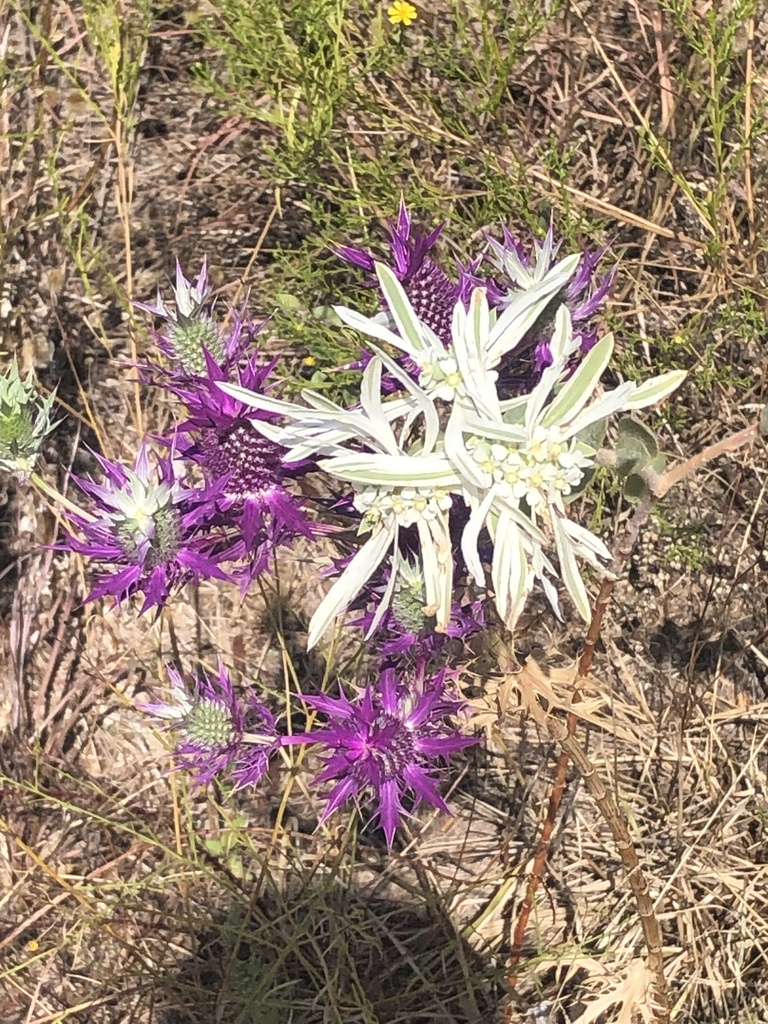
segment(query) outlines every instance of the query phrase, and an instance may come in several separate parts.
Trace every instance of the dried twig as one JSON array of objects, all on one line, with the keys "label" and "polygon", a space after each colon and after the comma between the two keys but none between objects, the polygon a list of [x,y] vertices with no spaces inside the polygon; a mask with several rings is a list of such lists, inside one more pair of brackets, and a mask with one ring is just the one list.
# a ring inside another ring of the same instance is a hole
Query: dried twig
[{"label": "dried twig", "polygon": [[[569,711],[565,725],[541,709],[541,721],[562,747],[548,804],[547,814],[514,933],[508,964],[507,983],[511,991],[516,986],[523,943],[536,892],[542,880],[552,836],[565,789],[568,763],[572,759],[580,771],[588,788],[613,834],[635,899],[648,951],[648,962],[654,992],[656,1020],[662,1024],[670,1020],[669,998],[664,975],[661,930],[626,820],[575,737],[578,721],[577,713]],[[606,611],[616,583],[636,543],[640,530],[649,517],[654,501],[663,496],[674,485],[720,455],[730,452],[760,436],[760,424],[756,423],[716,443],[664,474],[649,479],[650,493],[637,506],[615,548],[609,574],[603,582],[595,605],[574,681],[572,704],[580,702],[579,680],[588,676]]]}]

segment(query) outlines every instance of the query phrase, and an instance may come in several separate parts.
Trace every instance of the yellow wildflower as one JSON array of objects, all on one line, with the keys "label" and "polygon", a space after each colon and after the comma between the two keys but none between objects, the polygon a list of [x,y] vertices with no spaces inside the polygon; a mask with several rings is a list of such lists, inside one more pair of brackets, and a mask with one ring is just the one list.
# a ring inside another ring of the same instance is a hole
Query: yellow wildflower
[{"label": "yellow wildflower", "polygon": [[407,27],[417,18],[417,8],[407,0],[395,0],[387,10],[387,15],[392,25],[402,24]]}]

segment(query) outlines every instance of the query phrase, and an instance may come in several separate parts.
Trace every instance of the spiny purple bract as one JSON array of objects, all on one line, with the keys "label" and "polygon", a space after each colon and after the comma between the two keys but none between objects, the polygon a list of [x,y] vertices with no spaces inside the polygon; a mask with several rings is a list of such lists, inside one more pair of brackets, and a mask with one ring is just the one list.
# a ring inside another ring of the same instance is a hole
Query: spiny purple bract
[{"label": "spiny purple bract", "polygon": [[[284,486],[284,480],[307,471],[303,464],[288,469],[282,459],[283,449],[258,431],[259,423],[271,419],[269,414],[256,411],[218,388],[217,383],[232,381],[253,392],[264,393],[275,363],[261,364],[255,353],[247,361],[228,368],[221,368],[209,357],[206,375],[167,385],[185,404],[188,418],[176,428],[174,437],[166,442],[175,445],[180,455],[197,463],[203,470],[208,484],[203,496],[210,504],[210,516],[236,528],[241,534],[240,557],[248,558],[262,545],[286,544],[297,535],[313,536],[313,529],[302,512],[300,503]],[[229,557],[236,557],[236,552],[230,550]]]},{"label": "spiny purple bract", "polygon": [[94,502],[88,514],[71,518],[83,537],[69,535],[69,547],[112,570],[96,581],[87,599],[91,601],[110,595],[120,601],[140,592],[144,594],[142,612],[153,606],[164,606],[171,592],[186,581],[206,577],[226,578],[213,553],[215,542],[202,531],[200,506],[195,491],[185,488],[178,474],[180,465],[172,459],[155,457],[153,469],[147,446],[143,444],[132,469],[96,455],[104,475],[103,485],[75,477],[75,482]]},{"label": "spiny purple bract", "polygon": [[[547,335],[556,309],[563,303],[569,308],[574,331],[574,338],[579,339],[579,355],[585,355],[597,342],[597,330],[591,320],[604,303],[613,281],[612,272],[597,281],[596,270],[605,250],[592,253],[584,250],[579,266],[566,289],[551,302],[551,314],[547,310],[530,331],[530,338],[523,341],[521,349],[534,349],[533,364],[537,376],[552,361]],[[506,225],[502,225],[502,242],[486,235],[492,253],[487,257],[501,276],[494,287],[492,302],[503,310],[524,285],[526,276],[536,281],[555,264],[563,239],[556,241],[551,227],[542,241],[534,240],[532,248],[528,250]]]},{"label": "spiny purple bract", "polygon": [[233,778],[238,788],[257,782],[267,771],[271,756],[281,744],[276,732],[274,716],[248,686],[242,694],[236,694],[226,667],[219,661],[217,678],[200,669],[196,676],[192,695],[188,696],[182,677],[174,667],[168,665],[168,674],[171,681],[173,698],[172,703],[138,704],[139,709],[169,722],[177,737],[175,752],[177,766],[194,774],[196,786],[206,785],[219,775],[228,774]]},{"label": "spiny purple bract", "polygon": [[432,774],[436,763],[477,741],[462,734],[446,720],[463,710],[463,702],[452,697],[447,688],[446,670],[431,678],[423,676],[423,666],[418,666],[414,674],[404,678],[391,669],[383,670],[376,684],[368,684],[353,702],[346,697],[311,696],[304,698],[309,705],[327,716],[327,724],[319,730],[291,738],[290,742],[314,742],[329,750],[318,782],[337,780],[326,797],[328,802],[321,819],[325,821],[333,812],[350,799],[358,800],[369,794],[377,806],[375,814],[391,848],[396,830],[407,811],[403,802],[408,796],[413,804],[422,800],[450,814]]},{"label": "spiny purple bract", "polygon": [[[414,228],[411,216],[402,199],[397,220],[388,226],[394,263],[393,269],[404,288],[419,319],[433,331],[447,348],[451,342],[451,327],[454,306],[459,299],[464,297],[468,282],[482,283],[473,278],[474,267],[467,270],[459,265],[459,283],[453,282],[428,254],[436,243],[443,229],[442,224],[427,235]],[[374,270],[376,260],[369,252],[340,245],[335,251],[341,258],[370,272]]]}]

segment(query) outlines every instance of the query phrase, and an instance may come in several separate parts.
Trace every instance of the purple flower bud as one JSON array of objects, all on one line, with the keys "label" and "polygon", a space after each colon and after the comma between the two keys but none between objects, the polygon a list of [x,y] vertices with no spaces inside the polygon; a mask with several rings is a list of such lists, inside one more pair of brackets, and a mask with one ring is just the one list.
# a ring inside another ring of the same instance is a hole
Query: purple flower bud
[{"label": "purple flower bud", "polygon": [[[447,348],[451,343],[451,328],[453,312],[456,302],[468,298],[470,287],[486,283],[475,275],[481,261],[464,268],[459,264],[459,283],[454,283],[429,254],[443,230],[442,224],[426,235],[413,227],[412,218],[402,199],[397,220],[389,226],[394,271],[404,288],[417,316],[433,331]],[[346,261],[372,273],[376,261],[373,255],[363,250],[340,246],[334,251]],[[368,284],[377,284],[373,278]]]}]

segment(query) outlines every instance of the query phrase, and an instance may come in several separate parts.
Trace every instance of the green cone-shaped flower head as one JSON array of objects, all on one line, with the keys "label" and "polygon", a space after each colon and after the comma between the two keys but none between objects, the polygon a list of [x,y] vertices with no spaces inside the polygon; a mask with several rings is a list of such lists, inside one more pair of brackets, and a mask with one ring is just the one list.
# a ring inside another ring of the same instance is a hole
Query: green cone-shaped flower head
[{"label": "green cone-shaped flower head", "polygon": [[16,358],[0,381],[0,469],[26,477],[33,472],[44,437],[52,430],[51,411],[54,398],[53,393],[43,400],[39,394],[31,371],[23,381],[20,376]]}]

